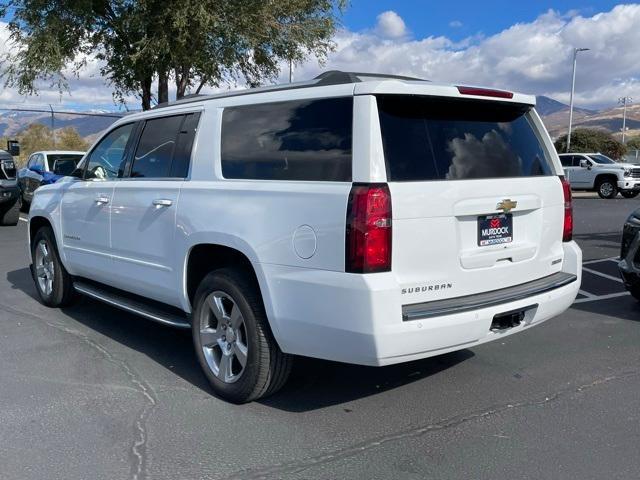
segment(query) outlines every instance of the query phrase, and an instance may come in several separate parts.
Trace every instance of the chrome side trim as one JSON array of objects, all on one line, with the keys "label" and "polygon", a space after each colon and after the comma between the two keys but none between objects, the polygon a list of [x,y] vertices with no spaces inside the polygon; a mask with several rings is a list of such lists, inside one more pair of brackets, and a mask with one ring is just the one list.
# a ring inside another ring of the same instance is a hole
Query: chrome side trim
[{"label": "chrome side trim", "polygon": [[522,284],[497,290],[459,297],[402,306],[402,315],[403,321],[408,321],[465,312],[489,307],[523,299],[559,288],[569,284],[577,280],[577,275],[562,272],[558,272],[549,276]]},{"label": "chrome side trim", "polygon": [[112,293],[104,291],[90,285],[79,282],[74,282],[74,289],[80,293],[83,294],[107,304],[165,325],[181,328],[192,328],[186,320],[178,316],[163,312],[159,309],[149,306],[143,304],[134,300],[124,298]]}]

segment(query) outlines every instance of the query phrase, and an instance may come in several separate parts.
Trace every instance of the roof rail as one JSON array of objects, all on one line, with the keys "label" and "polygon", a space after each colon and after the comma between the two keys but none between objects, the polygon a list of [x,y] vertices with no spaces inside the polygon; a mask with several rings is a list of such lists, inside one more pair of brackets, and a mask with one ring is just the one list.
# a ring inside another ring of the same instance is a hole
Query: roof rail
[{"label": "roof rail", "polygon": [[336,70],[324,72],[312,80],[252,88],[232,91],[212,95],[198,94],[188,95],[179,100],[172,102],[164,102],[152,108],[155,109],[207,100],[269,92],[333,85],[357,83],[369,80],[380,79],[392,79],[410,81],[430,81],[423,79],[396,75],[372,73],[345,72]]}]

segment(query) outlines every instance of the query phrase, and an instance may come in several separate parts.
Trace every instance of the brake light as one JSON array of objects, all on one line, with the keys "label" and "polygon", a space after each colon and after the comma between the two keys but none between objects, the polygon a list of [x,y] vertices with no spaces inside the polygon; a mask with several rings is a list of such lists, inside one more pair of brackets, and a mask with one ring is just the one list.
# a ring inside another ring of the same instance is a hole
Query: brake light
[{"label": "brake light", "polygon": [[458,90],[460,94],[466,95],[470,95],[491,97],[513,99],[513,93],[507,91],[475,87],[457,86]]},{"label": "brake light", "polygon": [[347,212],[346,235],[346,247],[345,270],[351,273],[369,273],[390,271],[391,267],[392,215],[390,190],[386,184],[354,184],[350,192]]},{"label": "brake light", "polygon": [[564,203],[564,214],[563,237],[563,242],[568,242],[572,240],[573,222],[572,204],[572,200],[571,189],[570,184],[564,176],[559,176],[560,180],[562,184],[563,189]]}]

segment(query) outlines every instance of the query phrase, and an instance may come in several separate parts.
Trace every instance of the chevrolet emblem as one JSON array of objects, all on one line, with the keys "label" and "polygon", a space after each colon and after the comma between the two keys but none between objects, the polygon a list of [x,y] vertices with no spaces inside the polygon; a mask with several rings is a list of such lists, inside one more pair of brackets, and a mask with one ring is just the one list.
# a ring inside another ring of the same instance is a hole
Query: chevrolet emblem
[{"label": "chevrolet emblem", "polygon": [[501,201],[496,205],[496,210],[503,210],[504,213],[508,213],[517,206],[517,201],[513,201],[510,199],[505,199]]}]

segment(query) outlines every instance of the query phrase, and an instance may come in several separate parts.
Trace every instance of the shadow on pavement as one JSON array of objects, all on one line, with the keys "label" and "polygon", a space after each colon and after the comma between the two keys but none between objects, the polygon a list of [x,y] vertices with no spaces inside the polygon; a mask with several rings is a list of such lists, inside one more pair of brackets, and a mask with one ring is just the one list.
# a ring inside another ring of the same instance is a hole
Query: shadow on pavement
[{"label": "shadow on pavement", "polygon": [[[470,350],[459,351],[422,360],[385,367],[369,367],[331,362],[297,356],[291,378],[282,391],[271,397],[260,401],[263,405],[289,412],[303,412],[341,404],[407,385],[447,369],[474,356]],[[61,310],[67,316],[93,330],[127,347],[142,353],[155,362],[205,392],[212,393],[209,385],[201,370],[194,352],[190,331],[176,329],[160,325],[86,297],[80,297],[77,303]],[[32,298],[38,299],[28,267],[7,273],[7,278],[13,288],[23,291]]]},{"label": "shadow on pavement", "polygon": [[19,290],[26,294],[34,300],[39,301],[39,299],[29,268],[27,267],[21,269],[8,272],[6,277],[8,282],[9,282],[14,290]]},{"label": "shadow on pavement", "polygon": [[421,360],[384,367],[369,367],[325,361],[302,357],[296,358],[292,376],[282,391],[271,397],[258,401],[264,405],[290,412],[305,412],[349,402],[404,386],[441,372],[473,357],[474,353],[468,349]]},{"label": "shadow on pavement", "polygon": [[621,297],[574,304],[571,308],[585,312],[608,316],[630,321],[640,322],[640,302],[631,296],[623,296]]}]

